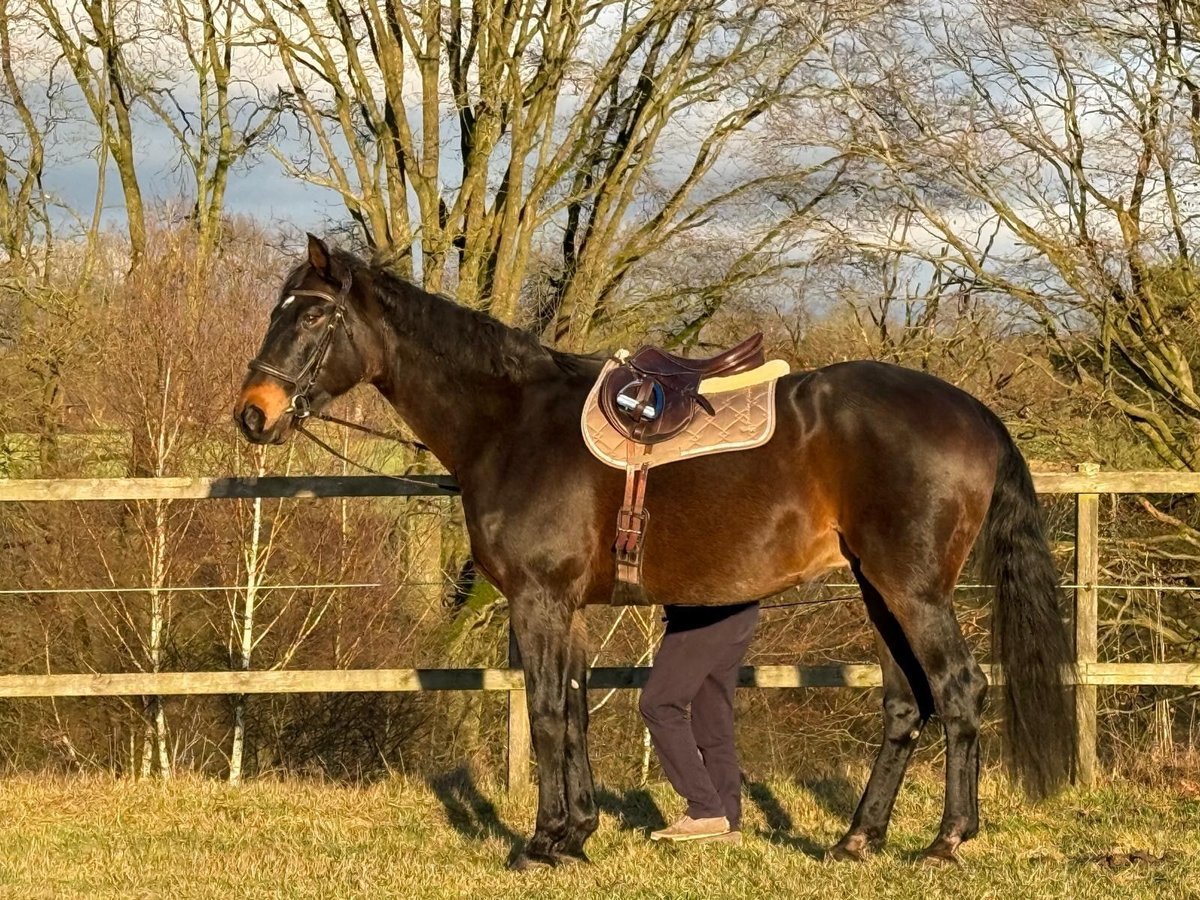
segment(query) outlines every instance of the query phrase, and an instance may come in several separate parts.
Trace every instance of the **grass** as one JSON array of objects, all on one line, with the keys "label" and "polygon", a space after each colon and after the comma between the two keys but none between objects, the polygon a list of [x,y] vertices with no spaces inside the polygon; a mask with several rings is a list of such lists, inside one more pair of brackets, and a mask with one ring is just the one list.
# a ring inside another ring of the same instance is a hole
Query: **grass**
[{"label": "grass", "polygon": [[[998,777],[984,779],[984,832],[962,850],[961,867],[932,870],[914,859],[932,836],[940,814],[941,788],[928,774],[913,779],[900,797],[889,849],[864,865],[820,862],[820,850],[838,837],[856,800],[852,786],[840,779],[807,784],[784,780],[750,785],[743,846],[671,848],[648,844],[644,830],[679,810],[668,788],[601,789],[602,826],[588,845],[593,865],[516,874],[502,866],[512,847],[532,825],[533,797],[510,798],[460,772],[427,783],[399,778],[368,786],[261,780],[236,790],[214,781],[185,778],[166,784],[84,777],[24,777],[0,781],[0,897],[70,897],[278,897],[529,898],[846,897],[861,898],[1200,897],[1200,798],[1195,791],[1125,782],[1066,794],[1042,806],[1027,805]],[[1164,859],[1127,860],[1115,854],[1138,850]]]}]

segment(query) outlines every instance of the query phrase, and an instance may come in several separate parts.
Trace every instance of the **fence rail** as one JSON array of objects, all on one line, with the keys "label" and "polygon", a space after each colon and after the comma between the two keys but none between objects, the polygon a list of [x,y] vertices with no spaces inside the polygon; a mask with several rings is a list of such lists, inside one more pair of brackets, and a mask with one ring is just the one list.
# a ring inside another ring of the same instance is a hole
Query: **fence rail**
[{"label": "fence rail", "polygon": [[208,478],[200,477],[50,479],[0,479],[0,502],[91,501],[185,500],[216,499],[349,498],[404,496],[453,496],[458,494],[454,479],[443,475],[407,475],[402,478],[382,476],[285,476]]},{"label": "fence rail", "polygon": [[[509,668],[456,668],[448,669],[377,669],[229,671],[96,674],[0,675],[0,698],[114,696],[268,694],[310,693],[464,691],[522,692],[525,688],[522,670]],[[767,665],[742,667],[738,684],[744,687],[769,688],[867,688],[881,686],[881,668],[872,664],[834,664],[807,666]],[[1089,663],[1064,678],[1068,683],[1078,685],[1171,685],[1200,686],[1200,663],[1117,664]],[[601,690],[643,687],[651,671],[650,667],[596,667],[589,671],[588,688]],[[984,667],[992,684],[1003,683],[1003,674],[999,666]]]},{"label": "fence rail", "polygon": [[[529,731],[524,683],[515,644],[510,635],[509,669],[267,670],[253,671],[0,675],[0,698],[346,692],[396,692],[441,690],[506,692],[509,699],[508,773],[510,786],[525,783],[529,776]],[[1096,775],[1096,692],[1099,685],[1200,686],[1200,663],[1098,663],[1099,495],[1107,493],[1200,493],[1200,472],[1101,472],[1094,465],[1082,465],[1075,472],[1034,474],[1038,493],[1076,495],[1076,518],[1073,628],[1076,663],[1073,683],[1080,752],[1075,779],[1089,784]],[[382,476],[338,476],[191,478],[133,478],[0,481],[0,502],[193,500],[208,499],[454,496],[457,487],[448,476]],[[740,672],[741,685],[762,688],[871,688],[881,684],[878,665],[748,666]],[[607,667],[590,670],[589,687],[599,689],[635,688],[645,684],[648,667]],[[997,666],[988,675],[996,683],[1004,676]]]}]

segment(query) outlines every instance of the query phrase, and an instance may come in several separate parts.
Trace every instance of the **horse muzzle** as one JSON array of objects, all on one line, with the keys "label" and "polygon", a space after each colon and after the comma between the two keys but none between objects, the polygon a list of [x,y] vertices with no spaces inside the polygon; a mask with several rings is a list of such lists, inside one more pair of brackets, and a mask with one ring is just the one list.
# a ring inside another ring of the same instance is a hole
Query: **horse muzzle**
[{"label": "horse muzzle", "polygon": [[244,386],[233,415],[237,427],[245,438],[253,444],[283,444],[291,422],[290,401],[285,391],[278,385],[268,381],[259,381]]}]

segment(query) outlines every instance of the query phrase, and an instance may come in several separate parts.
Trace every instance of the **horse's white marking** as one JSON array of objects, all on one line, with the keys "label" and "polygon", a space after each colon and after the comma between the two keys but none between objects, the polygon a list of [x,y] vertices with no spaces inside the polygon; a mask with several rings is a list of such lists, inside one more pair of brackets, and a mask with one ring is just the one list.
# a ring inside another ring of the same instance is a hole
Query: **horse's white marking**
[{"label": "horse's white marking", "polygon": [[570,681],[570,685],[572,689],[578,690],[580,688],[580,684],[576,679],[572,678]]},{"label": "horse's white marking", "polygon": [[280,307],[281,309],[286,307],[295,300],[295,295],[289,295],[281,302]]}]

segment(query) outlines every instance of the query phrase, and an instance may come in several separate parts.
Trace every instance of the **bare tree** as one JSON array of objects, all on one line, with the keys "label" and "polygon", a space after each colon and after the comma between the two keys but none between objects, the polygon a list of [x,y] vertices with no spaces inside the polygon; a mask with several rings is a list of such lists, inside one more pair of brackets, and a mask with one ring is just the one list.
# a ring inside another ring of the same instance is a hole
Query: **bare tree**
[{"label": "bare tree", "polygon": [[836,88],[828,107],[838,143],[859,162],[862,188],[889,198],[914,217],[914,226],[897,246],[895,235],[869,231],[860,235],[859,246],[884,252],[896,249],[946,274],[958,291],[963,284],[1027,311],[1027,319],[1053,341],[1070,378],[1121,413],[1171,467],[1200,468],[1200,399],[1194,380],[1196,324],[1187,307],[1195,291],[1193,206],[1200,173],[1200,33],[1194,4],[1167,2],[1149,5],[1072,4],[1066,7],[1030,2],[907,15],[902,9],[851,38],[825,43],[828,70]]},{"label": "bare tree", "polygon": [[815,35],[838,28],[858,7],[816,3],[625,2],[521,4],[514,8],[430,0],[413,7],[372,2],[353,6],[334,0],[324,14],[292,0],[256,0],[253,13],[289,78],[292,108],[313,141],[310,154],[296,158],[277,152],[293,174],[339,193],[366,244],[433,290],[442,290],[452,269],[458,298],[514,320],[532,258],[556,256],[549,290],[533,317],[563,343],[586,336],[634,266],[676,237],[705,225],[716,210],[763,181],[756,172],[717,172],[757,121],[798,88],[805,50],[778,53],[779,37],[803,24]]},{"label": "bare tree", "polygon": [[136,162],[132,108],[135,97],[131,87],[125,49],[141,27],[141,9],[138,5],[118,6],[115,0],[74,0],[66,5],[50,0],[34,0],[41,26],[58,47],[100,133],[99,138],[103,145],[99,168],[103,171],[105,157],[109,158],[117,169],[123,192],[130,247],[129,252],[131,269],[139,264],[145,252],[147,236],[146,215]]},{"label": "bare tree", "polygon": [[[5,121],[5,133],[11,136],[0,149],[0,242],[7,254],[9,268],[22,267],[30,261],[36,228],[41,228],[48,242],[50,230],[42,184],[45,162],[44,133],[48,125],[36,117],[25,95],[33,88],[16,70],[13,63],[13,36],[20,42],[29,40],[29,30],[24,10],[17,10],[13,0],[3,0],[0,4],[0,71],[3,77],[3,92],[0,113]],[[48,100],[56,88],[51,81],[43,87]]]},{"label": "bare tree", "polygon": [[264,144],[277,125],[279,110],[269,83],[259,87],[254,76],[270,78],[252,49],[253,36],[238,15],[238,5],[232,0],[176,0],[162,6],[154,35],[159,71],[148,71],[131,78],[139,98],[175,139],[182,163],[189,176],[194,199],[191,218],[199,236],[198,263],[206,264],[219,236],[230,174],[236,165]]}]

